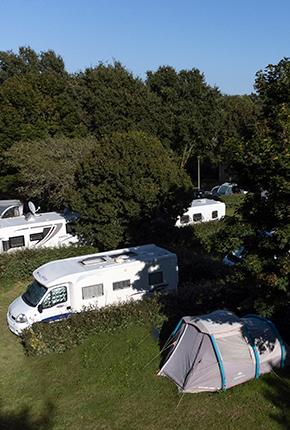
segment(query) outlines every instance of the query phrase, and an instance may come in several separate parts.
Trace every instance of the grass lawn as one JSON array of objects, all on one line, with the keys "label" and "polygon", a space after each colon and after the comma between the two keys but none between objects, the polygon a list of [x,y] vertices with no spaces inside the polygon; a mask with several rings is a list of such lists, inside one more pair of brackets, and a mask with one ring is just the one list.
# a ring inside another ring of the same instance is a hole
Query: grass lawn
[{"label": "grass lawn", "polygon": [[287,373],[269,375],[222,393],[187,394],[181,398],[175,385],[168,380],[156,376],[160,358],[151,359],[159,352],[158,342],[151,335],[151,327],[147,326],[131,328],[107,335],[97,335],[90,338],[83,344],[63,354],[58,355],[54,354],[42,357],[29,357],[25,355],[19,339],[10,333],[6,325],[6,312],[8,304],[20,293],[24,286],[21,282],[5,292],[4,285],[0,286],[0,324],[1,330],[0,369],[1,373],[0,392],[0,430],[68,429],[72,430],[99,429],[173,429],[275,429],[290,428],[290,418],[288,414],[290,403],[290,381]]}]

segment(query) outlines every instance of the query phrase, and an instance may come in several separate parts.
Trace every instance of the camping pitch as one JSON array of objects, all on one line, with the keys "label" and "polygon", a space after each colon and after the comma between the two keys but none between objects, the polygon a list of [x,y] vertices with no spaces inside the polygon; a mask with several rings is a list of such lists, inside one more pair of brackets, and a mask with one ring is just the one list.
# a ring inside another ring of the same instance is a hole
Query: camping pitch
[{"label": "camping pitch", "polygon": [[190,393],[209,391],[216,391],[229,388],[247,381],[253,378],[257,378],[262,374],[270,372],[272,368],[283,367],[286,359],[286,348],[275,326],[271,321],[255,315],[249,315],[240,319],[231,312],[219,310],[209,314],[196,317],[185,317],[179,322],[167,343],[165,347],[169,351],[158,374],[167,377],[175,382],[181,392]]}]

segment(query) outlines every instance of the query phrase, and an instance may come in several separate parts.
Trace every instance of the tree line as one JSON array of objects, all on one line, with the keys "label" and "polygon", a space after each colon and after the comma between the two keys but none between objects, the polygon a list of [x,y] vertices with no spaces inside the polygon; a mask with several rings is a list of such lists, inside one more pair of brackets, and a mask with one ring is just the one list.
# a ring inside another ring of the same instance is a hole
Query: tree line
[{"label": "tree line", "polygon": [[[289,228],[290,206],[289,190],[290,166],[289,144],[290,138],[290,62],[287,58],[256,73],[255,94],[230,96],[207,84],[203,73],[196,69],[176,71],[172,66],[162,66],[156,71],[149,71],[145,80],[136,77],[119,62],[108,64],[100,63],[77,73],[67,73],[62,57],[51,51],[37,53],[29,47],[21,47],[18,52],[0,52],[0,192],[2,196],[30,198],[41,204],[42,209],[60,209],[67,205],[81,214],[80,232],[85,239],[101,249],[171,235],[170,226],[191,200],[196,156],[201,157],[204,167],[204,176],[209,177],[211,171],[220,168],[250,191],[242,208],[242,221],[252,233],[251,246],[243,271],[238,273],[233,281],[249,290],[248,297],[258,303],[260,299],[268,310],[277,303],[289,302]],[[229,221],[227,232],[237,234],[237,221]],[[269,237],[262,232],[276,232]]]}]

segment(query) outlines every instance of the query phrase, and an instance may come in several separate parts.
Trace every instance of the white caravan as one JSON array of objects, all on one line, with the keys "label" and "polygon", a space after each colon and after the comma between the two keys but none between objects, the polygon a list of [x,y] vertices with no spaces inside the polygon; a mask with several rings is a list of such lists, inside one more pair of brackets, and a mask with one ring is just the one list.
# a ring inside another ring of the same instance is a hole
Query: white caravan
[{"label": "white caravan", "polygon": [[204,198],[206,199],[198,199],[192,201],[191,205],[183,215],[178,217],[175,226],[180,227],[186,226],[202,222],[206,222],[220,219],[224,217],[226,209],[225,203],[218,201]]},{"label": "white caravan", "polygon": [[101,308],[107,305],[116,304],[130,300],[139,300],[147,293],[160,290],[176,292],[178,280],[178,268],[176,255],[154,244],[141,246],[82,256],[53,261],[41,266],[33,272],[33,281],[28,287],[25,293],[18,297],[10,304],[7,315],[7,320],[10,330],[18,335],[26,328],[36,322],[49,322],[65,318],[73,312],[79,312],[86,309]]},{"label": "white caravan", "polygon": [[6,218],[10,218],[19,216],[23,215],[23,202],[22,204],[20,200],[0,200],[0,219]]},{"label": "white caravan", "polygon": [[69,222],[69,218],[55,212],[49,212],[47,213],[35,214],[29,213],[25,216],[19,216],[14,218],[0,219],[0,253],[33,248],[50,247],[54,247],[72,244],[78,242],[78,238],[74,233],[72,224]]}]

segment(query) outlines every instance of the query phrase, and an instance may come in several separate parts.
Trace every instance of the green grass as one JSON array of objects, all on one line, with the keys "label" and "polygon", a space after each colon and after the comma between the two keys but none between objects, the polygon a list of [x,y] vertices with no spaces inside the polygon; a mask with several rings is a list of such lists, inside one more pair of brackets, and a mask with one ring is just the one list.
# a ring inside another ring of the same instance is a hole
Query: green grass
[{"label": "green grass", "polygon": [[233,216],[239,208],[243,202],[245,198],[245,195],[243,194],[234,194],[230,195],[221,197],[221,199],[226,205],[226,215],[229,216]]},{"label": "green grass", "polygon": [[63,354],[52,354],[42,357],[29,357],[25,355],[19,339],[10,333],[6,325],[6,313],[8,304],[23,290],[24,284],[20,282],[11,288],[4,290],[0,284],[0,327],[1,331],[0,350],[0,430],[68,429],[72,430],[101,429],[138,429],[175,429],[185,430],[196,429],[278,429],[289,428],[290,422],[288,411],[290,404],[290,382],[287,374],[282,374],[282,380],[274,374],[263,377],[258,381],[252,381],[225,392],[220,393],[188,394],[181,397],[175,385],[168,380],[157,376],[159,357],[154,358],[159,352],[158,342],[151,335],[151,327],[146,325],[118,331],[107,335],[103,334],[91,336],[85,343]]}]

